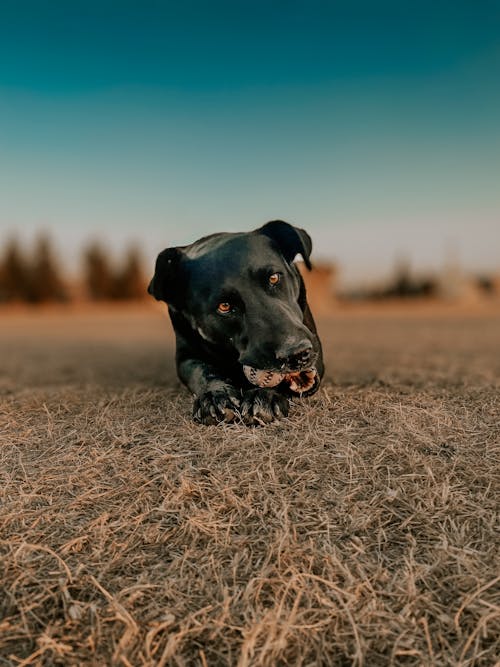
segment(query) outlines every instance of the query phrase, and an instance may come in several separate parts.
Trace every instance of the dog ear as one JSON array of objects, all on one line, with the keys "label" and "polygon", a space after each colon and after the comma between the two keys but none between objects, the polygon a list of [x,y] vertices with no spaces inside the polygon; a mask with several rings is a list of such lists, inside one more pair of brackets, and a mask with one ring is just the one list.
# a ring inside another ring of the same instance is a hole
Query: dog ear
[{"label": "dog ear", "polygon": [[308,269],[312,268],[310,260],[310,256],[312,249],[312,242],[310,236],[303,230],[281,220],[275,220],[267,223],[257,231],[273,240],[283,255],[286,261],[292,263],[297,254],[301,254]]},{"label": "dog ear", "polygon": [[155,267],[155,273],[149,284],[147,291],[157,300],[169,303],[175,302],[180,292],[180,280],[182,251],[178,248],[173,247],[164,250],[157,256]]}]

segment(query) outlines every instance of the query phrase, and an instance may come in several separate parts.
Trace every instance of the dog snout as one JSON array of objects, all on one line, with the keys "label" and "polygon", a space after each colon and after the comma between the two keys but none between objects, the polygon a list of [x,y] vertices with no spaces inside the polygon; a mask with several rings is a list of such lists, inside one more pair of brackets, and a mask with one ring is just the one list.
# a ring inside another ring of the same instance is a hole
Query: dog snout
[{"label": "dog snout", "polygon": [[311,340],[304,339],[282,347],[277,353],[278,362],[281,366],[293,369],[298,369],[307,367],[311,362],[313,354],[313,346]]}]

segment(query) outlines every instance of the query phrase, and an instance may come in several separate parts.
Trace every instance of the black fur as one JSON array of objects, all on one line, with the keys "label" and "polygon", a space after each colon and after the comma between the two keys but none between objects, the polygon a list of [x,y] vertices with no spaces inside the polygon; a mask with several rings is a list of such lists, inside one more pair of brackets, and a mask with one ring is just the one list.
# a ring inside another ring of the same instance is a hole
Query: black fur
[{"label": "black fur", "polygon": [[[285,381],[274,388],[258,388],[249,383],[243,372],[244,364],[259,369],[286,373],[314,367],[317,372],[317,382],[307,395],[316,391],[324,371],[321,346],[307,301],[303,279],[293,261],[298,254],[302,255],[306,266],[310,268],[311,239],[305,231],[282,221],[273,221],[250,233],[221,233],[205,237],[188,246],[169,248],[159,254],[148,290],[154,297],[167,303],[176,338],[176,358],[179,377],[195,395],[193,414],[195,420],[205,424],[241,419],[248,424],[269,422],[288,414],[289,388]],[[222,303],[231,305],[231,312],[223,313],[217,308]],[[275,285],[270,284],[269,277],[277,272],[280,281]]]}]

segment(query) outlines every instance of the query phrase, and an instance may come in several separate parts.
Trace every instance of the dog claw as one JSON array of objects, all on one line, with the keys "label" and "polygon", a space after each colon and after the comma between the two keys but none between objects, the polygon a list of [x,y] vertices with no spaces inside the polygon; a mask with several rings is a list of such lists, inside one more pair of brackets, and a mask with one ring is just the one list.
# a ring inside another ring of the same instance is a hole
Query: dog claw
[{"label": "dog claw", "polygon": [[222,422],[229,423],[233,421],[236,417],[239,404],[238,396],[234,396],[223,390],[219,390],[211,392],[209,391],[196,398],[193,405],[193,417],[196,422],[206,425],[215,425]]},{"label": "dog claw", "polygon": [[278,392],[271,389],[252,389],[245,392],[241,407],[241,415],[243,422],[247,425],[264,425],[288,415],[289,407],[289,403],[287,398]]},{"label": "dog claw", "polygon": [[282,412],[281,409],[280,405],[277,403],[273,406],[273,411],[276,418],[279,419],[285,416]]}]

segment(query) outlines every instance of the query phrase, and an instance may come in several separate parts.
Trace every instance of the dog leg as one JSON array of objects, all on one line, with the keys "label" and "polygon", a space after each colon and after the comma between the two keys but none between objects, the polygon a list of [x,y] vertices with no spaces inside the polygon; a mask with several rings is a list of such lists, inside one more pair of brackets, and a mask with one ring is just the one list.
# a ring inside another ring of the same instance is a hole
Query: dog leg
[{"label": "dog leg", "polygon": [[179,376],[195,396],[193,407],[193,417],[196,422],[208,425],[212,425],[222,422],[228,423],[235,420],[239,413],[241,398],[241,392],[237,390],[231,382],[221,377],[213,367],[198,359],[184,359],[178,366]]}]

